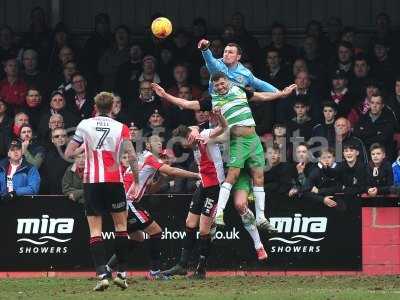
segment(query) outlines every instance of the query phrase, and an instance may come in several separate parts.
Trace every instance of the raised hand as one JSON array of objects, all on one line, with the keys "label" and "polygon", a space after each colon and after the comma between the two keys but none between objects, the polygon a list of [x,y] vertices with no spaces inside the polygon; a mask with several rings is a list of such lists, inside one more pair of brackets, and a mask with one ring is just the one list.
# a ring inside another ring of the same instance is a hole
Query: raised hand
[{"label": "raised hand", "polygon": [[155,83],[152,83],[151,86],[153,90],[159,97],[164,98],[166,94],[165,90],[162,87]]},{"label": "raised hand", "polygon": [[295,84],[293,84],[289,86],[284,88],[282,92],[282,96],[285,97],[287,97],[292,94],[292,93],[297,87],[297,85]]},{"label": "raised hand", "polygon": [[198,49],[202,50],[206,50],[209,46],[210,45],[210,41],[209,41],[205,39],[201,39],[198,43]]}]

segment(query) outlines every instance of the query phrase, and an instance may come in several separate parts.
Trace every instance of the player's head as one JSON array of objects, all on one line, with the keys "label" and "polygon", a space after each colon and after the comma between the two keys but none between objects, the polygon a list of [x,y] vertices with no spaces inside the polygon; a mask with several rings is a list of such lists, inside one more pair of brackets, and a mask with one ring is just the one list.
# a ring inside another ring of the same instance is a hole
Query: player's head
[{"label": "player's head", "polygon": [[334,164],[335,160],[335,153],[333,149],[331,148],[325,148],[321,150],[321,153],[319,159],[319,163],[324,167],[330,167]]},{"label": "player's head", "polygon": [[180,143],[182,144],[182,147],[188,149],[188,148],[192,148],[194,144],[194,142],[190,143],[188,139],[189,136],[192,131],[193,130],[189,127],[184,125],[180,125],[175,129],[173,131],[173,136],[180,139]]},{"label": "player's head", "polygon": [[370,149],[370,153],[372,162],[376,165],[381,164],[382,162],[385,158],[386,157],[385,148],[384,146],[378,143],[375,143],[371,145]]},{"label": "player's head", "polygon": [[110,114],[112,110],[113,106],[114,95],[112,93],[106,92],[100,92],[100,93],[96,95],[94,99],[97,112],[100,114]]},{"label": "player's head", "polygon": [[227,77],[224,73],[220,72],[217,72],[211,76],[211,81],[213,85],[214,92],[220,95],[224,95],[225,94],[229,91],[230,85],[229,81]]},{"label": "player's head", "polygon": [[154,154],[159,155],[162,151],[162,140],[160,136],[156,135],[152,135],[146,139],[146,144],[145,142],[146,149]]},{"label": "player's head", "polygon": [[234,43],[229,43],[225,46],[223,54],[223,62],[228,66],[237,64],[241,58],[242,53],[242,49],[241,48],[238,44]]}]

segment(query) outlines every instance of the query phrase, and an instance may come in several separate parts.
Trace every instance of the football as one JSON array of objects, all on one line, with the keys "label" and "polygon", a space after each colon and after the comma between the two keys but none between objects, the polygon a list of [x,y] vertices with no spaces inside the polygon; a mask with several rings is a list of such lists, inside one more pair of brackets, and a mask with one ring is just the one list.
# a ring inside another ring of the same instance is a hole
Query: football
[{"label": "football", "polygon": [[172,24],[170,20],[164,17],[161,17],[154,19],[151,25],[151,30],[154,36],[162,39],[167,37],[171,34],[172,30]]}]

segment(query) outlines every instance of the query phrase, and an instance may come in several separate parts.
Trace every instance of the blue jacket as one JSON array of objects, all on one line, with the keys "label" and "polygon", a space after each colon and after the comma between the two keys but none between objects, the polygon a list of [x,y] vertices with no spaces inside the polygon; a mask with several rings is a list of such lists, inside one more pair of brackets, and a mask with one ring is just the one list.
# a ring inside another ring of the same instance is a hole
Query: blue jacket
[{"label": "blue jacket", "polygon": [[[13,177],[13,188],[17,195],[30,195],[37,194],[39,190],[40,184],[40,176],[37,168],[23,160],[22,164],[16,171]],[[0,195],[3,195],[7,193],[7,172],[9,163],[9,159],[7,158],[0,161]]]},{"label": "blue jacket", "polygon": [[393,175],[393,182],[395,186],[400,186],[400,160],[399,157],[395,162],[394,161],[392,165]]},{"label": "blue jacket", "polygon": [[[257,91],[266,92],[275,92],[279,90],[272,85],[255,77],[250,70],[245,67],[240,63],[233,69],[228,68],[223,61],[222,58],[218,59],[214,58],[213,55],[209,49],[202,51],[202,55],[206,63],[206,66],[211,76],[217,72],[223,72],[229,79],[232,83],[243,88],[247,86],[251,86],[253,88]],[[212,89],[212,83],[210,80],[209,85],[209,91],[211,95]]]}]

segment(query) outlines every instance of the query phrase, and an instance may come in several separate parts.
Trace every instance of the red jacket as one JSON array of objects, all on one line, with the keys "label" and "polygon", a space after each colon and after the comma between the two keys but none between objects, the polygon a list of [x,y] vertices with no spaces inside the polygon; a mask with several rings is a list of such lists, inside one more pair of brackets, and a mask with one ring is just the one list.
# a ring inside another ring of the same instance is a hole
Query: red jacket
[{"label": "red jacket", "polygon": [[15,107],[18,106],[24,106],[25,104],[25,98],[27,93],[28,87],[26,83],[23,80],[19,79],[13,84],[10,84],[8,80],[6,79],[5,79],[0,82],[0,98],[1,98],[8,104]]}]

